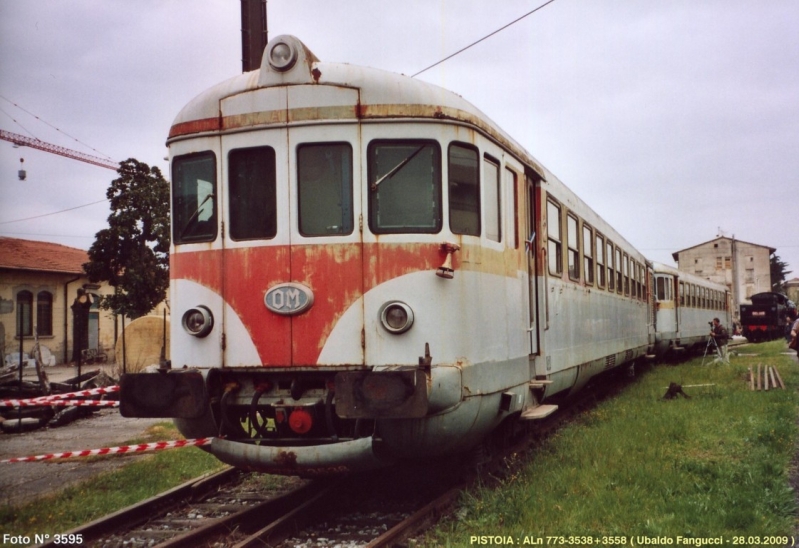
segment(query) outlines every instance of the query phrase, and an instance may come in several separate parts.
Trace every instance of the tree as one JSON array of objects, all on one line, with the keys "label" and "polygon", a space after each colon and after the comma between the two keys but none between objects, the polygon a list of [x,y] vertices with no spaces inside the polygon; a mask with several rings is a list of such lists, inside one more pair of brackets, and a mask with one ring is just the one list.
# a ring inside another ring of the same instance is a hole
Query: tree
[{"label": "tree", "polygon": [[120,163],[118,171],[119,177],[113,180],[106,194],[110,202],[111,213],[108,218],[109,227],[98,232],[88,254],[90,260],[82,266],[92,282],[106,281],[117,290],[114,294],[102,297],[99,307],[135,318],[146,314],[165,298],[169,283],[169,185],[157,167],[151,167],[132,158]]},{"label": "tree", "polygon": [[771,286],[774,292],[784,293],[783,283],[786,279],[786,275],[793,271],[787,270],[788,264],[782,261],[778,255],[772,254],[770,258]]}]

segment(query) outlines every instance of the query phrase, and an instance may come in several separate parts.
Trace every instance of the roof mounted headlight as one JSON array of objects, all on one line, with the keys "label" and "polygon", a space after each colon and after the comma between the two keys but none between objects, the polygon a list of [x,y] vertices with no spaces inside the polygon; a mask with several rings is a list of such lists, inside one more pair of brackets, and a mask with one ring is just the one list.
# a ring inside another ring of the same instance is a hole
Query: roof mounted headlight
[{"label": "roof mounted headlight", "polygon": [[185,312],[182,318],[182,325],[185,331],[191,335],[200,338],[207,336],[213,328],[213,316],[211,312],[207,307],[200,305]]},{"label": "roof mounted headlight", "polygon": [[380,315],[380,319],[383,326],[386,330],[393,334],[400,334],[406,332],[412,327],[414,320],[414,315],[412,309],[406,303],[399,301],[391,301],[381,306]]},{"label": "roof mounted headlight", "polygon": [[284,72],[290,70],[296,62],[298,57],[297,47],[291,41],[279,38],[268,45],[268,52],[267,52],[269,64],[275,71]]}]

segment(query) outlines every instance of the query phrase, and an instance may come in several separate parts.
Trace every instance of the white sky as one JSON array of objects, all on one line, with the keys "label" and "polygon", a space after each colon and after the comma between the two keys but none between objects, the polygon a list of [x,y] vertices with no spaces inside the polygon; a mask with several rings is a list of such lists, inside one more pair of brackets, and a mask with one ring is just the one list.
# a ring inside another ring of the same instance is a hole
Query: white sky
[{"label": "white sky", "polygon": [[[799,277],[799,1],[790,0],[558,0],[545,8],[455,58],[419,76],[464,96],[499,124],[649,258],[672,265],[671,253],[712,239],[719,233],[774,248]],[[165,142],[173,118],[185,103],[212,85],[241,72],[239,0],[138,0],[134,2],[91,0],[0,0],[0,128],[117,161],[132,157],[159,168],[168,176]],[[268,0],[269,35],[295,34],[323,61],[351,62],[411,75],[539,6],[545,0],[345,0]],[[45,240],[88,249],[110,213],[106,202],[22,222],[11,222],[103,200],[115,172],[0,140],[0,235]],[[11,104],[9,100],[70,135],[60,133]],[[28,177],[23,183],[16,178],[22,157]]]}]

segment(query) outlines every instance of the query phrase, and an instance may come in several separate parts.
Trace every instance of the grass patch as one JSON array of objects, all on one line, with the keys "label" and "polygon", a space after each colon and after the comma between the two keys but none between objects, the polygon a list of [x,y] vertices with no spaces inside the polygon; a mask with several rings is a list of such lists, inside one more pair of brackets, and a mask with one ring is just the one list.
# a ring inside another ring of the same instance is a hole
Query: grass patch
[{"label": "grass patch", "polygon": [[[20,506],[7,506],[0,508],[0,530],[17,535],[60,534],[107,514],[150,497],[205,473],[220,469],[224,466],[218,460],[198,448],[192,447],[162,451],[142,457],[121,468],[67,488],[56,494],[42,497]],[[160,423],[149,428],[143,435],[125,444],[147,443],[152,441],[182,439],[172,423]],[[110,456],[93,458],[126,458]]]},{"label": "grass patch", "polygon": [[[677,366],[656,366],[641,374],[620,396],[603,403],[543,442],[526,457],[527,461],[497,486],[480,486],[464,494],[455,516],[428,534],[424,542],[436,546],[467,546],[472,535],[508,535],[520,544],[526,535],[599,535],[687,537],[791,534],[796,524],[796,501],[788,480],[790,464],[796,450],[799,372],[789,356],[784,355],[784,341],[748,346],[746,351],[759,356],[732,356],[730,366],[715,364],[701,366],[701,357]],[[759,364],[778,366],[787,390],[749,391],[747,366]],[[714,385],[685,389],[691,399],[662,400],[669,383]]]}]

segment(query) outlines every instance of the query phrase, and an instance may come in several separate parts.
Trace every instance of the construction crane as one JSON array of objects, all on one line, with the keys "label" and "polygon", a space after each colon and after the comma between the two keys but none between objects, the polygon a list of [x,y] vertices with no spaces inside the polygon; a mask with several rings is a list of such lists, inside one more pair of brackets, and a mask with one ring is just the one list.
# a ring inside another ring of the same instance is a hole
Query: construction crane
[{"label": "construction crane", "polygon": [[[119,167],[119,164],[107,159],[90,155],[39,140],[3,130],[0,130],[0,139],[11,142],[18,146],[26,146],[66,157],[116,171]],[[24,181],[24,170],[20,169],[19,178]]]}]

